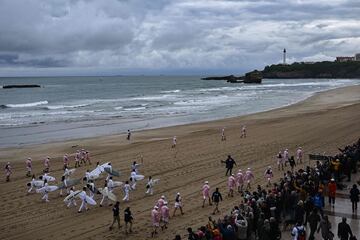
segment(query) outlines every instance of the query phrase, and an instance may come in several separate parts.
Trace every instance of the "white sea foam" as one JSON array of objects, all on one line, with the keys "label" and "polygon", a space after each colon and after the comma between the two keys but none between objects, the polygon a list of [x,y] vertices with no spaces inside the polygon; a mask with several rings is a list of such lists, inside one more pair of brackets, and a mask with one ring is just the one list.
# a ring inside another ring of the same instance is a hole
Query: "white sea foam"
[{"label": "white sea foam", "polygon": [[4,108],[18,108],[35,107],[40,105],[44,105],[48,104],[48,101],[40,101],[36,102],[27,103],[15,104],[10,104],[0,105]]}]

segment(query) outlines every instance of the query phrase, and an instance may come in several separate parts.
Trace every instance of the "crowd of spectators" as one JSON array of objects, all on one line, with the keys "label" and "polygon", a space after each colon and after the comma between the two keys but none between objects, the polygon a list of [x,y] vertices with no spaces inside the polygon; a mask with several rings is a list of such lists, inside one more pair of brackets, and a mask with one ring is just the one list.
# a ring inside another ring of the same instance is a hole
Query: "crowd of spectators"
[{"label": "crowd of spectators", "polygon": [[[316,231],[321,231],[322,239],[331,239],[335,236],[331,231],[331,225],[323,210],[325,203],[325,196],[329,195],[329,203],[331,207],[334,207],[337,186],[342,186],[341,182],[345,176],[348,181],[351,177],[351,173],[357,171],[357,164],[360,158],[360,138],[355,144],[346,146],[344,149],[339,149],[340,153],[324,161],[316,161],[312,167],[308,166],[303,169],[299,169],[296,171],[286,171],[281,179],[269,188],[265,189],[259,185],[255,191],[243,191],[238,202],[234,200],[235,206],[221,219],[214,219],[209,216],[208,223],[196,229],[188,228],[187,239],[192,240],[200,239],[205,240],[271,240],[284,239],[313,240]],[[339,231],[344,231],[336,234],[342,239],[349,239],[344,236],[352,236],[350,228],[339,226]],[[359,190],[356,191],[357,198],[350,199],[359,201]],[[175,240],[181,239],[181,235],[176,235]],[[356,183],[352,188],[357,188]],[[344,225],[348,226],[345,219]],[[287,235],[282,238],[282,233]],[[344,238],[339,236],[343,234]]]}]

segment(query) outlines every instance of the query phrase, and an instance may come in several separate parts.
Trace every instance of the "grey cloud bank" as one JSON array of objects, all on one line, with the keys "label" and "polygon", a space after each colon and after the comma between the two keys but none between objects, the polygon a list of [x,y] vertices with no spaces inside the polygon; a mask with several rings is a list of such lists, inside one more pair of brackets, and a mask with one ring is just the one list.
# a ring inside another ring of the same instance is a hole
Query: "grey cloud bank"
[{"label": "grey cloud bank", "polygon": [[238,1],[215,0],[211,1],[199,0],[188,1],[184,0],[108,0],[104,1],[86,0],[51,1],[41,0],[0,0],[0,76],[33,75],[97,75],[128,74],[197,74],[220,73],[240,73],[281,61],[281,52],[284,47],[288,49],[289,61],[333,60],[336,55],[352,55],[360,50],[360,2],[356,0],[288,0]]}]

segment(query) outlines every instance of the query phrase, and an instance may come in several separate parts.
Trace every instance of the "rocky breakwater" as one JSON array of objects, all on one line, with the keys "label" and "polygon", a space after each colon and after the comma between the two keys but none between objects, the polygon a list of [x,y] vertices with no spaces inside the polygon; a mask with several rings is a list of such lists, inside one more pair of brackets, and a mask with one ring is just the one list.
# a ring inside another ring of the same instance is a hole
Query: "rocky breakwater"
[{"label": "rocky breakwater", "polygon": [[223,76],[219,76],[207,77],[201,79],[203,80],[224,80],[230,83],[248,83],[246,84],[253,83],[261,83],[262,81],[262,74],[260,71],[254,70],[254,71],[246,73],[245,76],[240,76],[238,77],[233,75]]}]

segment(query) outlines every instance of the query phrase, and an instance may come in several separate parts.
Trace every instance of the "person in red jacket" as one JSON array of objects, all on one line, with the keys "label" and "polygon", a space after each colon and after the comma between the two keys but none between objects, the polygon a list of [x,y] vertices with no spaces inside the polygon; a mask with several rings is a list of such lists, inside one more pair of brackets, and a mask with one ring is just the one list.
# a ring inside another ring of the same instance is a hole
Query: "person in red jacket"
[{"label": "person in red jacket", "polygon": [[332,178],[329,183],[328,185],[328,189],[329,205],[333,204],[332,205],[333,208],[335,205],[336,189],[337,188],[336,185],[335,180]]}]

